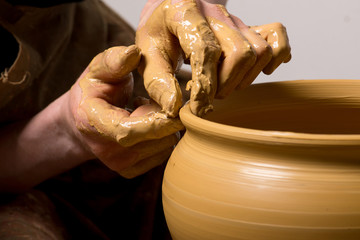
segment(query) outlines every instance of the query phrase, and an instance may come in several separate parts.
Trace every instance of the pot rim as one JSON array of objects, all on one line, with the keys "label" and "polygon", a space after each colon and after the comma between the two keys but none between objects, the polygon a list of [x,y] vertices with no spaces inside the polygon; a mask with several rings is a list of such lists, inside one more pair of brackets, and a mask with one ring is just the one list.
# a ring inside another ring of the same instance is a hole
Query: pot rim
[{"label": "pot rim", "polygon": [[[289,144],[312,145],[335,145],[360,146],[360,134],[325,134],[305,133],[285,131],[263,130],[239,127],[213,122],[209,120],[198,117],[191,112],[188,102],[180,111],[180,118],[187,130],[198,132],[210,136],[219,138],[237,140],[242,141],[261,142],[277,144]],[[277,82],[273,82],[253,84],[254,85],[264,85],[279,84],[283,85],[294,84],[298,84],[305,81],[305,83],[323,81],[339,81],[339,80],[348,82],[359,81],[355,83],[360,85],[360,79],[315,79],[313,80],[293,80]]]}]

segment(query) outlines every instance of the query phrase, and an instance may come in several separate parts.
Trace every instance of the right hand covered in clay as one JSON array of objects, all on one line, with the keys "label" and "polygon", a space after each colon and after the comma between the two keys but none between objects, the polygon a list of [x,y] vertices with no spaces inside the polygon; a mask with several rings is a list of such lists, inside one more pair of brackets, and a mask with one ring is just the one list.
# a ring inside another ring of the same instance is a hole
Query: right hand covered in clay
[{"label": "right hand covered in clay", "polygon": [[261,71],[267,74],[271,74],[281,63],[290,61],[290,47],[285,27],[279,23],[270,24],[251,28],[246,25],[238,18],[228,13],[223,4],[211,4],[204,0],[149,0],[143,11],[136,37],[136,43],[139,47],[144,57],[139,69],[144,78],[145,87],[151,98],[157,102],[168,116],[176,117],[182,105],[182,96],[180,88],[174,74],[180,67],[184,60],[190,62],[192,69],[192,79],[187,84],[187,88],[190,92],[190,109],[195,114],[201,116],[212,108],[212,102],[215,97],[224,98],[237,88],[242,88],[251,84]]},{"label": "right hand covered in clay", "polygon": [[160,164],[168,158],[178,140],[177,132],[183,128],[179,118],[168,118],[165,114],[160,112],[159,106],[150,103],[140,106],[131,113],[125,109],[133,89],[133,79],[131,73],[138,66],[140,59],[140,52],[135,45],[128,47],[117,47],[111,48],[96,56],[71,89],[69,100],[70,109],[68,120],[68,125],[72,126],[76,136],[85,147],[89,151],[111,169],[128,178],[134,177],[143,173]]}]

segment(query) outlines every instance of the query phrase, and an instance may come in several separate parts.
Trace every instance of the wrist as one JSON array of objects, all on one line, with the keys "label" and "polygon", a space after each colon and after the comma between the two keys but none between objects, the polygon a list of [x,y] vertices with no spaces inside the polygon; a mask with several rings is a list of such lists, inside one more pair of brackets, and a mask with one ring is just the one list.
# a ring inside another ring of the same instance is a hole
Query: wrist
[{"label": "wrist", "polygon": [[87,160],[93,159],[96,157],[92,153],[88,146],[84,143],[83,138],[81,132],[77,129],[75,118],[74,119],[76,109],[72,109],[70,91],[68,91],[62,96],[58,100],[63,102],[59,104],[60,108],[58,112],[59,115],[58,120],[59,124],[64,130],[64,135],[67,142],[72,146],[73,154],[77,158],[79,163],[81,163]]},{"label": "wrist", "polygon": [[29,120],[12,124],[0,129],[0,152],[2,156],[0,159],[0,191],[6,191],[13,192],[22,191],[32,187],[49,178],[53,177],[77,166],[88,160],[93,158],[93,154],[85,148],[80,139],[76,134],[69,118],[67,107],[69,97],[67,92]]}]

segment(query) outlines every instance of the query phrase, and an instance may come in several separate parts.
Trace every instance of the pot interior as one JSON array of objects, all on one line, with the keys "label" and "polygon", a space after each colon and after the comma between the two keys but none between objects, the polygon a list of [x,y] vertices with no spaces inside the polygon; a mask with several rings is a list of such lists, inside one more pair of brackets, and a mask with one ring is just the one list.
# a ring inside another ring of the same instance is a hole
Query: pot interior
[{"label": "pot interior", "polygon": [[281,131],[303,133],[326,134],[360,134],[360,80],[300,80],[296,81],[277,82],[261,84],[255,84],[243,90],[236,91],[226,99],[214,101],[214,111],[206,115],[205,119],[215,122],[232,126],[260,130]]}]

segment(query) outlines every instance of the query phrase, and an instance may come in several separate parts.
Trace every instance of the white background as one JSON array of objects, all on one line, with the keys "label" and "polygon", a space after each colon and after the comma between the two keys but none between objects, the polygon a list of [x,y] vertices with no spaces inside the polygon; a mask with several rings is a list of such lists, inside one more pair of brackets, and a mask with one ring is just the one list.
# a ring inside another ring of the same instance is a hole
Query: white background
[{"label": "white background", "polygon": [[[280,66],[273,74],[269,76],[262,74],[257,78],[255,82],[275,81],[301,79],[322,79],[327,78],[356,79],[360,79],[360,0],[303,0],[299,1],[283,0],[229,0],[227,6],[228,11],[242,19],[248,25],[259,25],[274,22],[281,22],[286,26],[288,33],[292,50],[292,58],[291,62]],[[130,1],[118,0],[103,0],[125,19],[135,28],[138,24],[140,13],[146,1],[147,0],[134,0]]]}]

